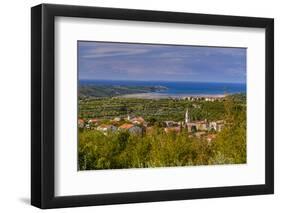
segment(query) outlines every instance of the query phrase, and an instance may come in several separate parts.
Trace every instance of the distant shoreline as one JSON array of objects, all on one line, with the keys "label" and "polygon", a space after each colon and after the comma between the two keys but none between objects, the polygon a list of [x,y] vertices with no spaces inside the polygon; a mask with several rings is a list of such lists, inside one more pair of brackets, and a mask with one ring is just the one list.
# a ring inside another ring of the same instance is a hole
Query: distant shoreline
[{"label": "distant shoreline", "polygon": [[140,82],[124,81],[120,82],[110,81],[100,82],[90,82],[79,85],[79,95],[82,97],[115,97],[132,98],[155,99],[161,99],[168,98],[181,99],[189,97],[208,98],[222,98],[228,95],[246,92],[246,85],[224,83],[226,84],[218,83],[198,83],[192,82],[188,83],[179,82],[181,83],[169,82]]},{"label": "distant shoreline", "polygon": [[186,98],[191,97],[208,98],[223,98],[230,94],[170,94],[152,93],[139,93],[135,94],[129,94],[118,96],[116,96],[116,98],[120,97],[121,98],[131,98],[148,99],[157,99],[174,98]]}]

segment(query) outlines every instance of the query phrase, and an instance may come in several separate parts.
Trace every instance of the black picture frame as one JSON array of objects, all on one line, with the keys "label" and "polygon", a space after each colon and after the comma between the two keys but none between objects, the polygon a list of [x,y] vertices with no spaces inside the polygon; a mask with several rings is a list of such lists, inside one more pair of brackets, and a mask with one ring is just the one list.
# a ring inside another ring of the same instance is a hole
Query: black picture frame
[{"label": "black picture frame", "polygon": [[[37,207],[45,209],[50,208],[70,207],[113,204],[148,202],[176,200],[206,198],[216,198],[220,197],[270,194],[274,193],[274,20],[270,18],[263,18],[217,15],[140,10],[104,8],[100,7],[72,6],[47,4],[42,4],[31,8],[31,124],[31,204]],[[121,193],[69,196],[56,197],[54,194],[55,184],[54,179],[55,175],[54,166],[54,151],[55,113],[54,56],[54,21],[57,16],[70,17],[93,18],[137,21],[190,24],[245,27],[258,28],[264,28],[266,33],[265,63],[266,106],[265,115],[266,113],[265,158],[265,184],[259,185],[231,186],[208,188],[168,190]]]}]

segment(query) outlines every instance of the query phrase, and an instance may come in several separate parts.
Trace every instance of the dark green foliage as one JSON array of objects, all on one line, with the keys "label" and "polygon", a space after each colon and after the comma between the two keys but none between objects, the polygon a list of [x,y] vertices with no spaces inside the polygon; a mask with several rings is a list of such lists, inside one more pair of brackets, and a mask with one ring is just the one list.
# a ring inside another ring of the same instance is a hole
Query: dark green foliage
[{"label": "dark green foliage", "polygon": [[100,85],[80,85],[79,88],[79,95],[80,99],[86,98],[89,97],[112,97],[129,94],[143,93],[154,92],[163,90],[168,89],[162,86],[124,86],[118,85],[114,86],[108,85],[104,86]]},{"label": "dark green foliage", "polygon": [[222,132],[218,134],[215,145],[216,154],[214,163],[219,164],[229,163],[233,163],[237,164],[246,163],[246,129],[247,125],[246,120],[246,108],[245,104],[237,103],[233,102],[233,100],[230,96],[225,103],[226,115],[225,117],[226,121],[226,125]]}]

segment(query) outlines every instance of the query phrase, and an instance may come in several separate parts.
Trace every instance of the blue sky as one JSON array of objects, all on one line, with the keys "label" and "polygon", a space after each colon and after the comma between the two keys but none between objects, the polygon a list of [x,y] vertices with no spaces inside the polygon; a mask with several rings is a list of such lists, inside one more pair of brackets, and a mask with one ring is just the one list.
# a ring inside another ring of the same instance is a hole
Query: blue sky
[{"label": "blue sky", "polygon": [[221,82],[246,83],[246,48],[231,48],[209,47],[192,46],[162,45],[157,45],[122,43],[100,42],[94,42],[78,41],[79,79],[84,79],[95,80],[99,79],[110,80],[128,80],[153,81],[157,80],[162,81],[186,81],[209,82]]}]

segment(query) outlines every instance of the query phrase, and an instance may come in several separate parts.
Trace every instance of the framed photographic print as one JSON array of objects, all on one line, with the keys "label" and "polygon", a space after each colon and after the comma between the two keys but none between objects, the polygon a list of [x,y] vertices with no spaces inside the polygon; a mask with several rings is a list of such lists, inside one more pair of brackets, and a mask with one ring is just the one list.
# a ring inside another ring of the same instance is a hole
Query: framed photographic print
[{"label": "framed photographic print", "polygon": [[274,20],[269,18],[245,17],[107,8],[42,4],[31,8],[32,93],[31,188],[31,204],[41,208],[51,208],[145,202],[267,194],[273,194],[274,188]]}]

